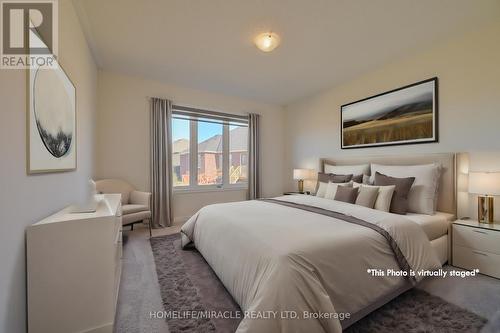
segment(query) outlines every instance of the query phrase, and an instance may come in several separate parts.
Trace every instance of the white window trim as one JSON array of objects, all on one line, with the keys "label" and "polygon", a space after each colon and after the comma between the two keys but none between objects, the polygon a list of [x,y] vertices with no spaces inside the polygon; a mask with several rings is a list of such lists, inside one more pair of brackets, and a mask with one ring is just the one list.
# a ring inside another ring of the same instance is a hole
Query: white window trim
[{"label": "white window trim", "polygon": [[202,193],[215,192],[240,191],[247,191],[248,187],[239,185],[237,186],[232,185],[227,187],[218,188],[211,185],[207,185],[203,186],[195,186],[197,187],[182,186],[174,187],[174,193],[177,194]]},{"label": "white window trim", "polygon": [[227,122],[223,124],[223,166],[222,170],[223,174],[223,183],[216,185],[198,185],[198,121],[193,121],[189,120],[190,136],[189,140],[190,140],[189,146],[190,166],[189,185],[185,186],[173,186],[173,192],[181,194],[211,192],[235,191],[248,190],[248,183],[230,184],[229,169],[229,125]]}]

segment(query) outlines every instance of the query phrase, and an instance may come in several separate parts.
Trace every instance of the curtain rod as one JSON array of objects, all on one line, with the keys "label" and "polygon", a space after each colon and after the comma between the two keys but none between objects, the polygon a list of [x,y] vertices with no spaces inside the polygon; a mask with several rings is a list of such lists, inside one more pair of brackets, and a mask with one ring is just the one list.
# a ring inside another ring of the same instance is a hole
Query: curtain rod
[{"label": "curtain rod", "polygon": [[[212,115],[216,115],[231,118],[235,118],[247,120],[249,116],[239,115],[233,114],[215,111],[208,110],[197,108],[184,106],[176,104],[172,104],[172,109],[174,109],[188,112],[199,113],[204,113]],[[149,96],[149,98],[162,98],[160,97],[153,97]]]},{"label": "curtain rod", "polygon": [[183,106],[179,105],[172,105],[172,109],[188,112],[205,114],[210,115],[219,116],[229,118],[234,118],[247,120],[248,116],[239,115],[227,113],[208,110],[190,107]]}]

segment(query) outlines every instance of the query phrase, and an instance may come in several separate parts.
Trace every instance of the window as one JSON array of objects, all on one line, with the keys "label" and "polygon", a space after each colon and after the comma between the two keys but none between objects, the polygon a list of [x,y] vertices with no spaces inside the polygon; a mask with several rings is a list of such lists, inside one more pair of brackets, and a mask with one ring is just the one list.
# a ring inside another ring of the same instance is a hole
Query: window
[{"label": "window", "polygon": [[244,126],[233,126],[229,126],[229,180],[230,184],[247,183],[248,167],[247,163],[248,147],[248,128]]},{"label": "window", "polygon": [[172,121],[172,155],[173,177],[173,187],[182,186],[189,186],[190,182],[190,119],[174,118]]},{"label": "window", "polygon": [[172,152],[174,188],[179,189],[198,189],[236,187],[243,187],[247,185],[248,171],[248,129],[246,117],[242,116],[236,116],[178,106],[174,106],[172,124],[173,147]]},{"label": "window", "polygon": [[198,185],[208,185],[223,184],[223,179],[222,161],[223,153],[222,147],[223,145],[223,125],[218,123],[208,122],[199,118],[197,122],[198,141],[198,170],[197,179]]}]

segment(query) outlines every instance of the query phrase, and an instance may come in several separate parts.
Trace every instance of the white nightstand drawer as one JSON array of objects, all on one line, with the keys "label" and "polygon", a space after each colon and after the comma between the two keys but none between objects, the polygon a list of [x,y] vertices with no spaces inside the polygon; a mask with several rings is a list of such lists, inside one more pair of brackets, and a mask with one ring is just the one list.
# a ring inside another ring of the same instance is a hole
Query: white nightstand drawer
[{"label": "white nightstand drawer", "polygon": [[467,269],[471,270],[477,268],[481,274],[486,274],[500,279],[500,255],[476,250],[470,248],[454,245],[453,248],[453,265],[458,267]]},{"label": "white nightstand drawer", "polygon": [[498,254],[500,255],[500,232],[498,231],[459,225],[455,224],[453,226],[453,244],[454,244],[482,251]]}]

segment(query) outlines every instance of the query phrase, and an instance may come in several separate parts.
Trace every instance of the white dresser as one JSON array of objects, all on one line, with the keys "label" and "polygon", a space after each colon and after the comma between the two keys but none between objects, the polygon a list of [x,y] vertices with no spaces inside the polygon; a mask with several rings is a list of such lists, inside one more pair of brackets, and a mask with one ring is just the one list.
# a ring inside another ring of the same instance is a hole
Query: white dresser
[{"label": "white dresser", "polygon": [[122,238],[121,203],[119,194],[107,194],[96,196],[100,201],[95,213],[70,213],[71,206],[27,228],[27,272],[28,332],[33,333],[113,332],[115,312],[121,273]]},{"label": "white dresser", "polygon": [[453,243],[452,259],[454,266],[471,270],[478,269],[480,273],[494,277],[500,278],[500,224],[483,224],[473,220],[458,220],[453,223],[452,235],[453,233]]}]

